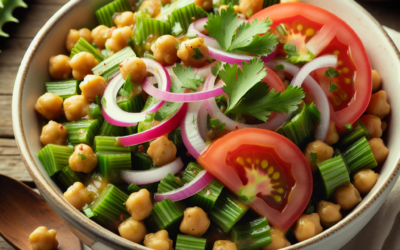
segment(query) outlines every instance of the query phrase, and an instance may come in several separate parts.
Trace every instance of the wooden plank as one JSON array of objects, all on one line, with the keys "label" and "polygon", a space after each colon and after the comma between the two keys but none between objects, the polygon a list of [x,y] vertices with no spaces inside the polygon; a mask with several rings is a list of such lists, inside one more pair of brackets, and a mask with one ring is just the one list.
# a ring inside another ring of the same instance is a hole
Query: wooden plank
[{"label": "wooden plank", "polygon": [[2,138],[0,141],[0,173],[22,181],[32,181],[30,176],[26,169],[21,157],[16,143],[14,139],[6,139]]},{"label": "wooden plank", "polygon": [[1,95],[0,98],[0,118],[1,116],[0,123],[0,137],[7,137],[9,138],[14,136],[12,128],[11,106],[11,104],[12,96],[8,95]]},{"label": "wooden plank", "polygon": [[[13,91],[14,84],[15,80],[19,67],[20,66],[2,66],[4,67],[0,67],[0,74],[1,78],[0,85],[0,93],[3,94],[7,94],[12,95]],[[1,59],[0,62],[1,64]]]},{"label": "wooden plank", "polygon": [[[12,39],[8,39],[4,41],[5,42],[1,44],[2,53],[0,55],[0,67],[8,67],[12,66],[15,67],[19,67],[24,55],[30,44],[32,40],[31,38],[14,38]],[[6,84],[10,84],[8,83],[3,83]]]},{"label": "wooden plank", "polygon": [[70,1],[68,0],[25,0],[25,1],[28,5],[28,6],[33,3],[33,4],[37,4],[52,5],[63,5]]}]

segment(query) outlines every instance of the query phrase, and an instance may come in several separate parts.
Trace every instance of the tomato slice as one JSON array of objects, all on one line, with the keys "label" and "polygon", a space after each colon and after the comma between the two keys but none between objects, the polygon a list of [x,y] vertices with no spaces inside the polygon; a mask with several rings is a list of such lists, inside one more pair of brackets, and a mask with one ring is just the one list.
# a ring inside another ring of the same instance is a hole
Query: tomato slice
[{"label": "tomato slice", "polygon": [[[348,124],[353,124],[364,112],[369,104],[372,88],[372,76],[370,63],[363,45],[360,39],[351,27],[342,20],[333,14],[321,8],[312,5],[301,3],[286,3],[271,6],[255,14],[250,20],[257,19],[262,19],[269,17],[273,22],[271,29],[275,34],[280,34],[277,30],[278,25],[283,24],[288,34],[283,38],[284,42],[296,45],[298,51],[305,56],[309,51],[314,56],[318,56],[330,54],[334,54],[338,56],[338,67],[336,68],[341,74],[339,77],[331,78],[324,76],[326,69],[315,70],[312,74],[321,86],[330,101],[331,107],[331,119],[335,122],[338,129],[343,130],[343,125]],[[281,44],[277,54],[280,56],[286,56],[286,52],[282,48]],[[328,91],[332,81],[339,88],[331,92]]]},{"label": "tomato slice", "polygon": [[260,215],[267,217],[270,223],[279,228],[286,230],[292,225],[305,209],[311,197],[313,184],[312,173],[304,156],[298,147],[285,137],[275,132],[261,129],[242,129],[226,135],[212,143],[198,159],[198,163],[206,170],[210,172],[228,188]]}]

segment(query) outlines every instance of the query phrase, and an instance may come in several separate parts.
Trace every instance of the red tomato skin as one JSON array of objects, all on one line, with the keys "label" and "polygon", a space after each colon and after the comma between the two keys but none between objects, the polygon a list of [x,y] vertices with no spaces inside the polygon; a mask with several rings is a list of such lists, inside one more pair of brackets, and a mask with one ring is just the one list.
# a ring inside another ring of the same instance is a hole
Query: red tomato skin
[{"label": "red tomato skin", "polygon": [[297,219],[305,209],[311,197],[313,189],[313,180],[310,168],[303,154],[298,147],[285,137],[275,132],[261,129],[242,129],[228,134],[213,142],[198,159],[198,163],[206,170],[213,174],[217,179],[233,192],[237,193],[242,185],[241,180],[232,167],[226,164],[228,153],[243,145],[267,147],[273,149],[281,159],[290,164],[292,176],[296,183],[290,192],[287,206],[281,212],[270,207],[260,198],[256,198],[253,202],[249,204],[251,208],[261,216],[265,216],[271,224],[283,230],[287,230]]},{"label": "red tomato skin", "polygon": [[273,22],[273,26],[280,24],[280,20],[300,15],[310,19],[320,25],[331,25],[336,31],[336,37],[343,43],[347,44],[349,47],[352,55],[352,59],[356,67],[356,75],[354,83],[354,92],[353,99],[345,109],[334,112],[331,105],[331,120],[335,121],[336,126],[340,130],[344,130],[343,124],[352,124],[358,120],[365,111],[369,103],[372,90],[372,71],[368,56],[365,50],[363,43],[353,29],[346,23],[338,17],[330,12],[319,7],[308,4],[300,3],[286,3],[271,6],[257,13],[248,20],[251,22],[255,19],[260,20],[269,17]]}]

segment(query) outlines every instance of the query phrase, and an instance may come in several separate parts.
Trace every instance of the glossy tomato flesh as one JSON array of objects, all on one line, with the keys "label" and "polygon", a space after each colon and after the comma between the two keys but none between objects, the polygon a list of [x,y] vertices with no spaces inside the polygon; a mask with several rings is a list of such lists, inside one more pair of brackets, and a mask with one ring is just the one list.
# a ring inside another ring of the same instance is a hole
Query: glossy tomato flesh
[{"label": "glossy tomato flesh", "polygon": [[212,143],[202,155],[198,158],[198,162],[203,168],[211,173],[228,188],[260,215],[267,217],[270,223],[276,227],[286,230],[292,225],[305,209],[311,197],[313,184],[312,173],[306,160],[299,148],[288,139],[275,132],[261,129],[242,129],[226,135]]},{"label": "glossy tomato flesh", "polygon": [[[342,20],[333,14],[321,8],[312,5],[300,3],[286,3],[271,6],[255,14],[250,20],[256,19],[260,20],[269,17],[273,22],[271,31],[279,35],[276,27],[281,24],[285,25],[288,35],[283,40],[288,43],[295,44],[299,53],[307,53],[308,49],[318,51],[317,56],[328,55],[333,54],[338,56],[338,63],[336,70],[340,73],[340,77],[330,78],[323,75],[327,69],[326,67],[313,72],[312,75],[322,87],[330,102],[331,110],[331,120],[335,121],[337,128],[343,131],[343,125],[352,124],[363,114],[369,104],[372,88],[372,76],[370,63],[363,45],[360,39],[351,27]],[[286,53],[283,49],[283,44],[279,45],[278,56],[286,56]],[[335,84],[339,88],[331,92],[328,91],[331,83]],[[317,42],[311,43],[312,39]]]}]

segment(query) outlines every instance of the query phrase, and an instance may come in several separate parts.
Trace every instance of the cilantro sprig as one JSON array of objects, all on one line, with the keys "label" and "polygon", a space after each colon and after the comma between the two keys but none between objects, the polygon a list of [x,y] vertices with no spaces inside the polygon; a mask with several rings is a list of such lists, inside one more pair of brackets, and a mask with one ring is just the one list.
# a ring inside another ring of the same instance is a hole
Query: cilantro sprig
[{"label": "cilantro sprig", "polygon": [[186,67],[178,63],[175,67],[171,68],[177,77],[182,83],[181,88],[187,88],[191,89],[195,91],[204,81],[204,79],[198,75],[196,75],[194,71],[190,66]]},{"label": "cilantro sprig", "polygon": [[[209,36],[217,40],[220,45],[225,51],[235,53],[250,53],[259,56],[265,56],[273,52],[278,43],[277,37],[273,34],[267,33],[272,23],[269,18],[259,21],[256,19],[251,23],[249,22],[245,23],[240,19],[238,18],[238,14],[234,13],[233,5],[230,5],[226,10],[222,9],[221,13],[213,14],[209,14],[209,19],[205,27],[209,32]],[[260,34],[266,34],[261,37]]]},{"label": "cilantro sprig", "polygon": [[291,113],[298,109],[298,105],[303,101],[305,94],[302,88],[289,86],[284,93],[277,92],[261,81],[267,74],[263,62],[256,59],[253,59],[250,63],[244,62],[242,69],[238,69],[238,65],[235,63],[232,67],[228,64],[224,65],[224,71],[219,72],[219,75],[226,85],[223,88],[224,92],[228,95],[229,99],[228,107],[225,113],[244,114],[252,116],[262,121],[266,122],[271,112],[283,113]]}]

